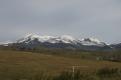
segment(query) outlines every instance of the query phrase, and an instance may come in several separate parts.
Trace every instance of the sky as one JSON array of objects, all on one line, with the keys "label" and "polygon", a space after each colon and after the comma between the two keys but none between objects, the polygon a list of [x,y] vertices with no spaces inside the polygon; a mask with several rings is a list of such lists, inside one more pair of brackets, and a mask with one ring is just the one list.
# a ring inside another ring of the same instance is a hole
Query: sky
[{"label": "sky", "polygon": [[0,41],[9,41],[7,40],[13,41],[27,34],[31,33],[41,35],[59,36],[62,35],[70,35],[76,38],[86,38],[88,37],[97,38],[102,41],[104,41],[108,43],[114,43],[121,42],[121,0],[0,0]]}]

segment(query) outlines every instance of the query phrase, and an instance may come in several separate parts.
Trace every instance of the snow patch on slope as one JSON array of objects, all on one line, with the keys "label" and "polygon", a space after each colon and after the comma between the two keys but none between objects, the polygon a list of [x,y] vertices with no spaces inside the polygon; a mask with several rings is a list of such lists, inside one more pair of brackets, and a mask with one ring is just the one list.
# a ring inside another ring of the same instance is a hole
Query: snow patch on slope
[{"label": "snow patch on slope", "polygon": [[32,41],[36,39],[41,42],[44,42],[50,39],[51,38],[55,38],[51,36],[41,36],[34,34],[30,34],[28,35],[27,35],[21,39],[18,40],[17,43],[27,42],[28,41]]},{"label": "snow patch on slope", "polygon": [[63,43],[71,43],[75,41],[76,41],[73,37],[66,35],[64,35],[60,37],[46,36],[40,36],[35,34],[33,35],[34,34],[31,34],[27,35],[23,38],[17,41],[17,43],[23,43],[21,42],[29,43],[27,42],[32,41],[36,39],[38,40],[38,41],[43,43],[43,42],[56,43],[62,42]]},{"label": "snow patch on slope", "polygon": [[60,37],[59,36],[60,41],[62,41],[64,43],[71,43],[76,42],[76,39],[68,35],[64,35]]},{"label": "snow patch on slope", "polygon": [[102,42],[95,38],[85,38],[81,40],[82,45],[89,45],[87,46],[95,45],[102,46],[106,44]]}]

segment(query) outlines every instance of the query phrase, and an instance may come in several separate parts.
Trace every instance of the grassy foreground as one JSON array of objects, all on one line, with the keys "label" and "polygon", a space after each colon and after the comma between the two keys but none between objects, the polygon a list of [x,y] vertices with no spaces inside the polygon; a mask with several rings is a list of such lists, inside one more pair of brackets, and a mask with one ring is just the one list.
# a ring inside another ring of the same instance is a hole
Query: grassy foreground
[{"label": "grassy foreground", "polygon": [[[0,80],[51,80],[73,80],[72,69],[72,66],[79,66],[79,67],[75,69],[79,69],[78,70],[74,75],[77,77],[74,80],[120,80],[121,72],[121,63],[119,62],[102,61],[90,60],[83,59],[79,58],[66,57],[62,56],[52,55],[41,53],[43,54],[38,53],[26,52],[19,51],[5,50],[0,50]],[[78,79],[77,78],[78,76]]]}]

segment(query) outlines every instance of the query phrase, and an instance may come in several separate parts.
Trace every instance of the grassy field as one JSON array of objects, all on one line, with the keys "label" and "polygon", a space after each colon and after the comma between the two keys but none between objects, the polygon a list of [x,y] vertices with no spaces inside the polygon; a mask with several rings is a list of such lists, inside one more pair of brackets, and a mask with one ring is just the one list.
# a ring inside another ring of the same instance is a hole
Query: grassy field
[{"label": "grassy field", "polygon": [[119,62],[102,61],[90,60],[83,59],[79,58],[66,57],[62,56],[52,55],[41,53],[43,54],[39,53],[27,52],[20,51],[4,50],[0,50],[0,80],[12,80],[9,78],[14,77],[15,79],[21,77],[19,78],[26,77],[32,77],[36,75],[37,77],[37,74],[41,74],[43,71],[45,74],[52,75],[58,75],[60,72],[65,71],[72,71],[72,66],[81,66],[77,69],[81,71],[79,72],[86,73],[91,73],[99,69],[107,67],[108,68],[121,68],[121,63]]}]

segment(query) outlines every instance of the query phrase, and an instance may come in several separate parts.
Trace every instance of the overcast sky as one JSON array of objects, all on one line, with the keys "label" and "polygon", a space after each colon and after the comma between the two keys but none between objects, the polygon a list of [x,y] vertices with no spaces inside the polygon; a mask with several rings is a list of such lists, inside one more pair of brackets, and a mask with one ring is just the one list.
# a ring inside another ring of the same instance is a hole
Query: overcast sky
[{"label": "overcast sky", "polygon": [[109,43],[121,42],[121,0],[0,0],[0,41],[15,40],[29,33],[33,33],[41,35],[47,35],[56,36],[65,35],[70,35],[77,38],[83,38],[92,37],[100,39],[101,41],[105,41]]}]

